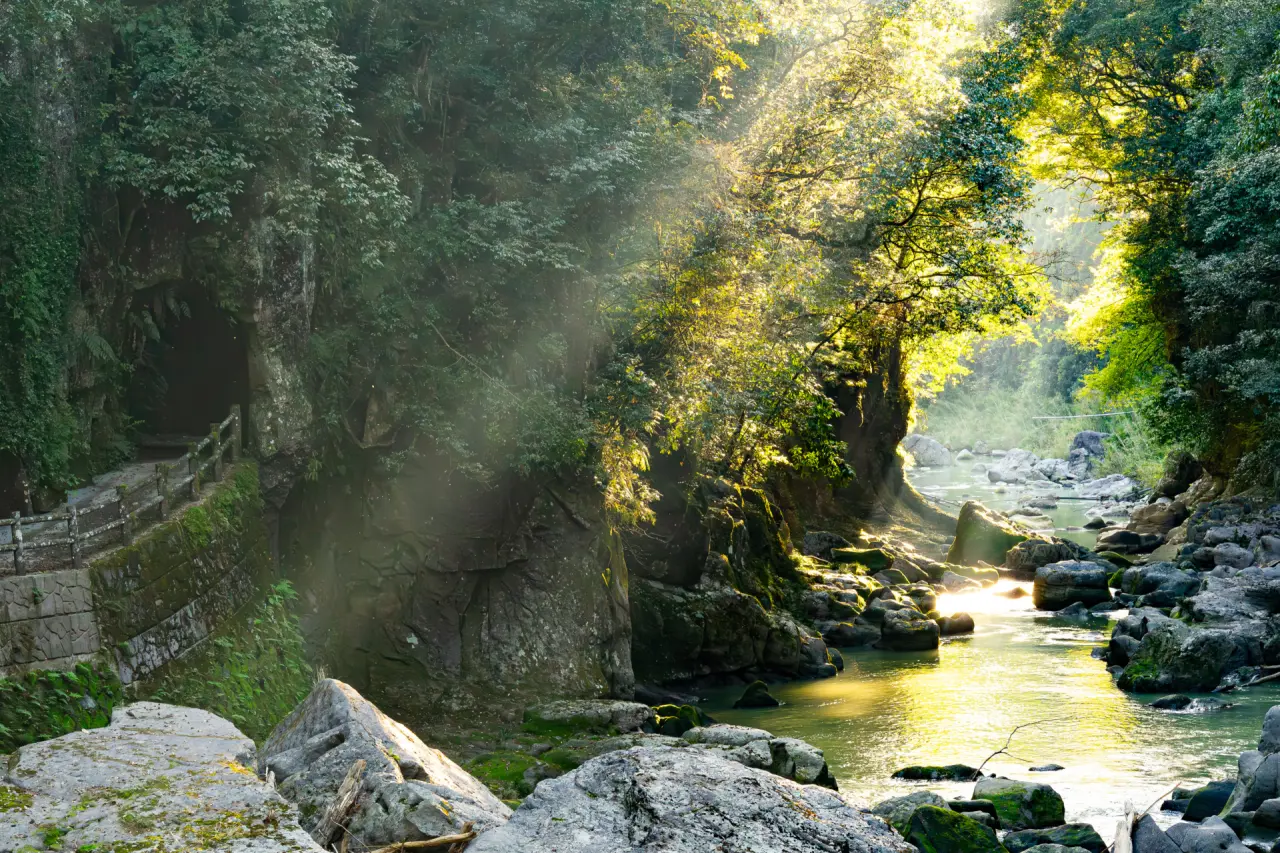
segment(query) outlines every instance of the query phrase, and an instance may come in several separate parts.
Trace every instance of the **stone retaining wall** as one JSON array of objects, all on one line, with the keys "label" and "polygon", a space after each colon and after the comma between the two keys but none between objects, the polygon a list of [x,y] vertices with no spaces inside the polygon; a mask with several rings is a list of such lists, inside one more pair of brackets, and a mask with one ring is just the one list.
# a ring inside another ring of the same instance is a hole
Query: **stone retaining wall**
[{"label": "stone retaining wall", "polygon": [[131,544],[103,556],[85,568],[0,579],[0,676],[43,670],[67,670],[100,652],[112,663],[124,685],[136,681],[193,648],[254,597],[271,561],[259,492],[257,467],[246,462],[231,470],[221,483],[209,487],[204,498],[171,520],[157,526]]}]

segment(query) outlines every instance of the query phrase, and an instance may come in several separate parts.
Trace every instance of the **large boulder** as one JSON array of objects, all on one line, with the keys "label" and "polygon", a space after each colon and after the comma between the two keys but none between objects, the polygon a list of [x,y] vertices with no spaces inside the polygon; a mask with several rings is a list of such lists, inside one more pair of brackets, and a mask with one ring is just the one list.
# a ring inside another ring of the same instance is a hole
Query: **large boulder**
[{"label": "large boulder", "polygon": [[910,819],[905,837],[920,853],[1005,853],[993,830],[971,817],[944,807],[925,805],[915,810]]},{"label": "large boulder", "polygon": [[1102,531],[1099,535],[1097,542],[1097,547],[1099,551],[1113,552],[1119,554],[1140,554],[1150,552],[1159,546],[1164,540],[1163,534],[1154,533],[1143,533],[1125,528],[1113,528]]},{"label": "large boulder", "polygon": [[1093,853],[1102,853],[1109,846],[1092,826],[1086,823],[1072,823],[1054,827],[1022,830],[1008,833],[1002,841],[1008,853],[1022,853],[1037,846],[1051,844],[1085,849]]},{"label": "large boulder", "polygon": [[633,732],[654,724],[655,713],[652,707],[638,702],[615,700],[556,700],[529,707],[524,714],[524,729],[536,733],[563,734],[591,732],[609,734]]},{"label": "large boulder", "polygon": [[1206,819],[1198,825],[1185,821],[1179,822],[1166,831],[1166,835],[1181,849],[1182,853],[1251,853],[1249,848],[1241,843],[1235,831],[1220,817],[1214,816]]},{"label": "large boulder", "polygon": [[1043,566],[1037,569],[1033,589],[1033,600],[1037,609],[1057,611],[1077,602],[1089,607],[1111,600],[1112,596],[1108,584],[1109,568],[1096,563],[1076,561],[1066,561]]},{"label": "large boulder", "polygon": [[1154,503],[1134,509],[1127,528],[1140,534],[1163,535],[1168,533],[1184,521],[1189,514],[1185,505],[1177,501]]},{"label": "large boulder", "polygon": [[999,816],[1001,827],[1010,830],[1034,829],[1061,826],[1065,821],[1065,811],[1063,799],[1052,787],[1040,783],[1026,782],[997,777],[987,777],[976,781],[972,799],[987,800],[993,803]]},{"label": "large boulder", "polygon": [[1168,620],[1152,627],[1147,631],[1118,681],[1118,686],[1125,690],[1160,693],[1209,691],[1216,687],[1224,674],[1248,662],[1248,652],[1230,626],[1216,629],[1193,628],[1175,620]]},{"label": "large boulder", "polygon": [[1201,577],[1195,573],[1183,571],[1170,562],[1158,562],[1140,566],[1135,566],[1125,570],[1121,577],[1121,591],[1131,595],[1144,596],[1143,603],[1148,606],[1161,607],[1172,607],[1182,599],[1196,594],[1201,586]]},{"label": "large boulder", "polygon": [[1082,449],[1088,457],[1100,460],[1104,458],[1106,452],[1104,440],[1109,434],[1091,430],[1084,430],[1079,432],[1074,436],[1068,449],[1068,453]]},{"label": "large boulder", "polygon": [[1015,578],[1021,580],[1034,580],[1036,570],[1045,565],[1078,559],[1088,552],[1083,547],[1064,540],[1053,541],[1037,538],[1021,542],[1013,546],[1006,554],[1004,565]]},{"label": "large boulder", "polygon": [[872,813],[884,819],[901,834],[905,835],[909,829],[910,819],[918,809],[929,806],[943,808],[947,805],[942,797],[930,791],[916,791],[909,794],[888,799],[877,804],[871,809]]},{"label": "large boulder", "polygon": [[1106,477],[1090,480],[1080,484],[1077,489],[1078,496],[1094,500],[1110,500],[1115,501],[1132,500],[1142,493],[1142,487],[1140,483],[1122,474],[1113,474]]},{"label": "large boulder", "polygon": [[605,754],[560,777],[542,781],[505,825],[481,834],[467,849],[467,853],[589,853],[657,848],[670,853],[701,853],[717,849],[828,853],[833,850],[856,850],[862,853],[913,853],[913,849],[883,823],[847,805],[836,793],[820,787],[801,785],[705,751],[663,748],[636,748]]},{"label": "large boulder", "polygon": [[259,756],[260,772],[274,774],[280,794],[300,807],[302,826],[311,832],[334,800],[343,781],[357,760],[365,761],[358,805],[351,818],[349,830],[369,845],[378,846],[457,833],[468,821],[481,830],[499,825],[507,820],[511,811],[482,784],[439,751],[423,743],[412,731],[384,714],[351,687],[333,679],[320,680],[309,696],[271,733]]},{"label": "large boulder", "polygon": [[876,648],[894,651],[923,651],[937,649],[940,644],[940,629],[939,624],[911,607],[886,612],[881,627],[881,638],[876,644]]},{"label": "large boulder", "polygon": [[1029,538],[1027,533],[976,501],[967,501],[962,507],[958,517],[955,538],[949,550],[946,562],[962,565],[971,565],[982,562],[995,566],[1003,564],[1010,549]]},{"label": "large boulder", "polygon": [[762,664],[766,644],[774,627],[769,614],[755,597],[726,586],[707,589],[688,589],[634,577],[629,588],[634,631],[632,657],[638,675],[642,680],[655,682],[739,671]]},{"label": "large boulder", "polygon": [[1153,492],[1153,500],[1161,497],[1174,498],[1184,493],[1203,473],[1202,465],[1190,454],[1185,451],[1174,451],[1169,454],[1165,461],[1163,473]]},{"label": "large boulder", "polygon": [[940,442],[929,437],[917,434],[908,434],[901,443],[903,448],[912,456],[917,465],[932,467],[945,467],[952,464],[951,454]]},{"label": "large boulder", "polygon": [[835,789],[837,784],[828,767],[823,752],[805,741],[793,738],[776,737],[765,730],[724,724],[717,724],[692,728],[681,737],[696,749],[710,749],[722,753],[724,757],[750,767],[761,769],[803,784],[815,784]]},{"label": "large boulder", "polygon": [[0,850],[167,851],[209,850],[233,853],[306,853],[324,850],[300,826],[293,808],[253,772],[255,744],[226,720],[204,711],[146,702],[115,709],[109,727],[74,732],[56,739],[23,747],[10,758],[0,791]]}]

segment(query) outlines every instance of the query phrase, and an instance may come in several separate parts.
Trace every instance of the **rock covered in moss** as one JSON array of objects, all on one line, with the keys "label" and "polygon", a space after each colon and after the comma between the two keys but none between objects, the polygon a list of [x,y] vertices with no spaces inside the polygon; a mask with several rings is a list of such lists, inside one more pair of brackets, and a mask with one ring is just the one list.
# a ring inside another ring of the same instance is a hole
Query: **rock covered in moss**
[{"label": "rock covered in moss", "polygon": [[1066,847],[1083,848],[1093,853],[1102,853],[1109,846],[1089,823],[1073,823],[1054,827],[1022,830],[1006,834],[1003,840],[1004,845],[1010,853],[1023,853],[1027,850],[1043,845],[1057,845]]},{"label": "rock covered in moss", "polygon": [[873,573],[891,569],[894,565],[895,559],[892,553],[884,549],[878,548],[862,549],[850,547],[832,548],[831,555],[831,561],[840,564],[850,564],[862,566],[869,572]]},{"label": "rock covered in moss", "polygon": [[955,538],[948,553],[946,562],[963,565],[972,565],[978,562],[983,562],[993,566],[1002,564],[1011,548],[1029,538],[1027,533],[975,501],[967,501],[962,507],[958,517]]},{"label": "rock covered in moss", "polygon": [[933,805],[925,805],[916,809],[910,819],[905,837],[921,853],[1002,853],[1003,849],[994,831],[977,820],[964,814]]},{"label": "rock covered in moss", "polygon": [[145,850],[151,853],[184,853],[191,850],[243,851],[257,853],[304,853],[322,850],[300,826],[294,809],[254,773],[254,743],[227,721],[206,711],[146,702],[115,709],[109,727],[82,731],[21,748],[10,760],[4,786],[0,784],[0,850]]},{"label": "rock covered in moss", "polygon": [[995,807],[1003,829],[1012,830],[1033,829],[1060,826],[1065,822],[1065,811],[1063,799],[1052,787],[1039,783],[1019,781],[1000,777],[988,777],[977,780],[972,799],[990,800]]},{"label": "rock covered in moss", "polygon": [[950,616],[943,617],[937,620],[942,637],[973,633],[975,629],[975,622],[972,616],[966,613],[957,613]]},{"label": "rock covered in moss", "polygon": [[543,781],[505,825],[480,835],[468,848],[468,853],[587,853],[657,848],[669,853],[703,853],[715,849],[828,853],[833,850],[856,850],[862,853],[913,853],[912,848],[884,825],[848,805],[835,793],[816,786],[802,785],[708,752],[689,749],[636,748],[604,755],[559,778]]},{"label": "rock covered in moss", "polygon": [[881,627],[881,639],[876,644],[877,648],[896,651],[921,651],[937,649],[940,643],[940,631],[938,623],[913,609],[906,608],[887,612]]},{"label": "rock covered in moss", "polygon": [[[311,694],[278,726],[265,743],[260,759],[262,773],[273,772],[281,794],[300,807],[303,827],[311,830],[331,803],[352,765],[358,760],[366,761],[360,804],[351,819],[350,829],[368,844],[384,845],[454,833],[469,821],[482,828],[501,824],[511,812],[488,788],[436,749],[428,746],[404,726],[384,714],[350,686],[329,678],[317,683]],[[649,706],[641,706],[651,716]]]},{"label": "rock covered in moss", "polygon": [[662,705],[654,708],[656,728],[659,734],[676,737],[695,727],[703,725],[709,725],[714,722],[710,717],[694,706],[689,704],[682,705]]},{"label": "rock covered in moss", "polygon": [[970,781],[976,778],[979,772],[976,768],[961,764],[950,765],[915,765],[902,768],[892,774],[892,778],[917,781],[937,781],[941,780],[956,781]]}]

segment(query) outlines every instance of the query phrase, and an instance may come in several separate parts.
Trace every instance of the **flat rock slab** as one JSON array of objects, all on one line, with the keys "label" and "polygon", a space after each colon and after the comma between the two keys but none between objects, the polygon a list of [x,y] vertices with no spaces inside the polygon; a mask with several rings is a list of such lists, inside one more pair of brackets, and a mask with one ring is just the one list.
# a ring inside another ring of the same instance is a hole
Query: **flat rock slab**
[{"label": "flat rock slab", "polygon": [[51,836],[62,850],[136,851],[150,853],[184,853],[195,850],[241,853],[308,853],[321,850],[299,826],[294,809],[253,773],[254,743],[226,720],[204,711],[146,702],[116,709],[107,728],[80,731],[20,749],[10,760],[4,788],[0,788],[0,850],[52,849]]},{"label": "flat rock slab", "polygon": [[916,853],[881,820],[855,810],[833,792],[819,787],[801,785],[697,749],[639,748],[606,754],[563,776],[541,782],[507,824],[478,836],[466,853],[618,853],[640,850],[660,850],[664,853],[708,853],[712,851],[786,851],[790,853],[829,853],[843,849],[860,853]]}]

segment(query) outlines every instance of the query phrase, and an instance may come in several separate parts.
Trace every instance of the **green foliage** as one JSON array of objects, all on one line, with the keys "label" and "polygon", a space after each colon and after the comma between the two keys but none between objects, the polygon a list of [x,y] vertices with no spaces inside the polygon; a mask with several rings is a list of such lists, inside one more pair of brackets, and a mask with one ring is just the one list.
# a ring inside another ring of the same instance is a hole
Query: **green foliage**
[{"label": "green foliage", "polygon": [[105,726],[109,723],[112,709],[123,702],[122,687],[113,667],[103,661],[96,660],[78,664],[70,671],[41,670],[0,680],[0,753],[11,752],[24,745],[54,738],[79,729]]},{"label": "green foliage", "polygon": [[194,651],[171,663],[147,680],[141,691],[148,699],[207,710],[232,721],[248,736],[259,742],[309,693],[316,675],[305,657],[305,642],[292,608],[297,594],[286,580],[273,585],[264,599],[246,613],[229,620],[221,630]]}]

